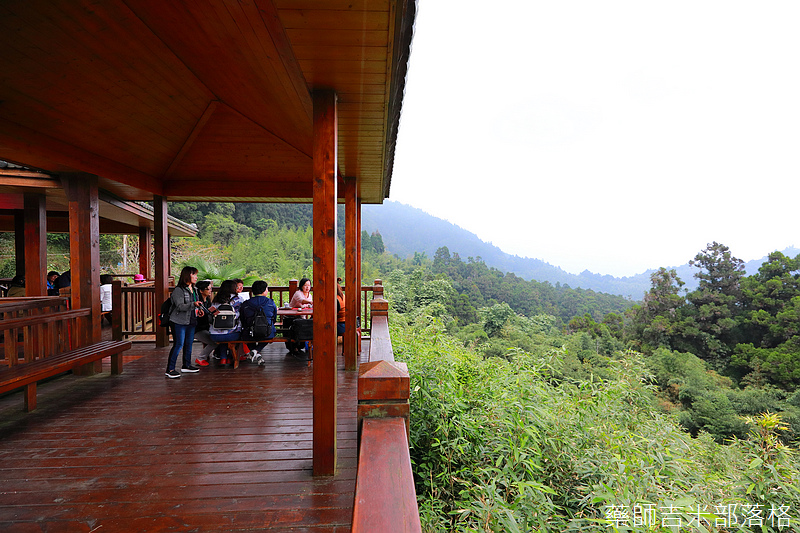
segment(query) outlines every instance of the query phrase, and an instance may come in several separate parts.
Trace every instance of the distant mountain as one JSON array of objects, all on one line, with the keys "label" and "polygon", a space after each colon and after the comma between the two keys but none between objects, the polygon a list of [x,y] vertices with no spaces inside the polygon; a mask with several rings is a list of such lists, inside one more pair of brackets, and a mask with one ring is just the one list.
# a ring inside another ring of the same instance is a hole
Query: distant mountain
[{"label": "distant mountain", "polygon": [[[474,234],[442,219],[432,216],[417,208],[396,202],[389,201],[380,206],[365,205],[362,209],[362,229],[371,233],[377,230],[381,234],[387,251],[405,258],[417,252],[423,252],[432,259],[437,249],[445,245],[451,254],[456,253],[465,261],[470,257],[482,260],[489,266],[505,272],[511,272],[525,279],[583,288],[605,293],[621,295],[639,301],[651,287],[650,276],[655,270],[650,270],[634,276],[618,278],[610,275],[596,274],[586,270],[578,275],[569,273],[540,259],[525,258],[505,253],[497,247],[481,240]],[[673,267],[685,284],[684,289],[692,290],[698,286],[694,274],[698,269],[687,264]],[[747,275],[755,274],[768,256],[761,259],[750,261],[745,264]],[[783,251],[785,255],[793,257],[800,253],[800,249],[790,247]]]}]

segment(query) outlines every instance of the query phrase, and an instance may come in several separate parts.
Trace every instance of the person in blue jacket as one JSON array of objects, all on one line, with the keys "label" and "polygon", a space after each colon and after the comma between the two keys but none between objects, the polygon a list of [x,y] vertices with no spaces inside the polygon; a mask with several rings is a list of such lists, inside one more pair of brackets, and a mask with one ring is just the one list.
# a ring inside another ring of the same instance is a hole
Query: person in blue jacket
[{"label": "person in blue jacket", "polygon": [[[277,316],[277,308],[275,302],[269,297],[264,295],[267,289],[267,282],[260,280],[253,283],[251,289],[252,297],[242,303],[239,310],[242,327],[241,339],[255,341],[271,339],[275,336],[275,320]],[[267,334],[264,336],[253,336],[251,329],[260,308],[263,311],[269,325]],[[258,353],[268,344],[263,342],[253,342],[248,344],[251,356],[251,361],[260,365],[265,363],[262,354]]]}]

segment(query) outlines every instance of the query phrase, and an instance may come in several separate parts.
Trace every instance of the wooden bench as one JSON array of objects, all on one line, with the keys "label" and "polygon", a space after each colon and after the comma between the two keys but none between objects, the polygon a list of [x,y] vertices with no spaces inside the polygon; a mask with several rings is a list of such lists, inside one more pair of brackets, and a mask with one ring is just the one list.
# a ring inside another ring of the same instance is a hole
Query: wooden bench
[{"label": "wooden bench", "polygon": [[[284,343],[293,339],[286,337],[277,337],[277,336],[271,339],[261,340],[243,340],[225,341],[217,342],[218,345],[226,345],[231,353],[233,358],[233,364],[235,370],[239,365],[239,358],[237,346],[252,343],[275,343],[279,342]],[[310,366],[312,361],[311,350],[310,351],[308,361],[308,366]],[[310,348],[312,342],[308,340]]]},{"label": "wooden bench", "polygon": [[[87,321],[91,318],[91,309],[86,308],[69,310],[60,309],[60,304],[55,307],[44,300],[52,300],[52,304],[57,304],[62,298],[49,298],[24,302],[6,307],[0,321],[0,334],[2,338],[2,349],[0,353],[0,367],[8,367],[0,372],[0,394],[26,386],[25,401],[25,411],[32,411],[36,406],[36,382],[72,370],[106,357],[111,357],[112,373],[122,373],[122,353],[131,347],[130,341],[104,341],[77,348],[80,336],[78,332],[89,325]],[[40,307],[46,304],[51,306]]]},{"label": "wooden bench", "polygon": [[26,387],[25,396],[25,411],[29,412],[36,408],[36,386],[38,381],[75,369],[81,366],[111,356],[111,374],[118,374],[122,373],[122,353],[131,347],[131,341],[102,341],[100,342],[30,362],[15,365],[8,369],[0,371],[0,394],[22,387]]}]

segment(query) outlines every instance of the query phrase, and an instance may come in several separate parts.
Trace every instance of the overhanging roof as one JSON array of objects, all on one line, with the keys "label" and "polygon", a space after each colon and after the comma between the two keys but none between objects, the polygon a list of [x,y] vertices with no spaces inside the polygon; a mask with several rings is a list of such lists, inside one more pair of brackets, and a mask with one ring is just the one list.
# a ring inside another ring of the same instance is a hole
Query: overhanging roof
[{"label": "overhanging roof", "polygon": [[307,201],[311,198],[312,90],[335,90],[338,95],[338,164],[340,176],[357,179],[363,203],[380,203],[388,197],[416,0],[111,0],[90,3],[71,0],[7,0],[0,3],[0,158],[51,172],[87,172],[100,176],[100,187],[124,200],[150,200],[155,193],[171,200]]},{"label": "overhanging roof", "polygon": [[[44,194],[48,233],[69,233],[69,216],[66,196],[58,178],[22,169],[6,170],[0,169],[0,231],[9,232],[15,231],[14,211],[22,210],[24,206],[24,194],[35,191]],[[99,231],[104,234],[138,234],[140,226],[154,229],[154,209],[145,203],[124,200],[104,191],[99,192]],[[197,236],[197,226],[186,223],[172,216],[168,216],[167,226],[169,235],[183,237]]]}]

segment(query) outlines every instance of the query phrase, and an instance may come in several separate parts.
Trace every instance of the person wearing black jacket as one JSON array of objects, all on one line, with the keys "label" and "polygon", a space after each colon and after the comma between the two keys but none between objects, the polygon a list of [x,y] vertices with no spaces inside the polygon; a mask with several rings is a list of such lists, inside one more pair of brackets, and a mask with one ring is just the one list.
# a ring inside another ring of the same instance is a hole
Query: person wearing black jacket
[{"label": "person wearing black jacket", "polygon": [[[271,339],[275,334],[275,328],[274,324],[277,316],[277,309],[276,305],[272,299],[264,295],[267,288],[267,282],[260,280],[253,283],[251,291],[253,296],[242,303],[239,310],[242,327],[242,340],[251,340],[255,341]],[[259,338],[254,338],[251,328],[258,313],[259,309],[263,310],[265,316],[269,324],[269,331],[267,335]],[[267,343],[259,342],[246,343],[250,349],[251,361],[260,365],[265,363],[263,358],[259,351],[263,349]]]},{"label": "person wearing black jacket", "polygon": [[[201,342],[204,346],[202,351],[195,360],[196,365],[202,367],[210,366],[209,356],[217,348],[217,343],[212,340],[209,332],[211,315],[205,311],[203,316],[199,317],[194,336],[195,340]],[[198,294],[199,300],[203,305],[204,309],[213,312],[212,301],[211,297],[213,289],[212,280],[203,280],[197,282],[196,287]]]}]

